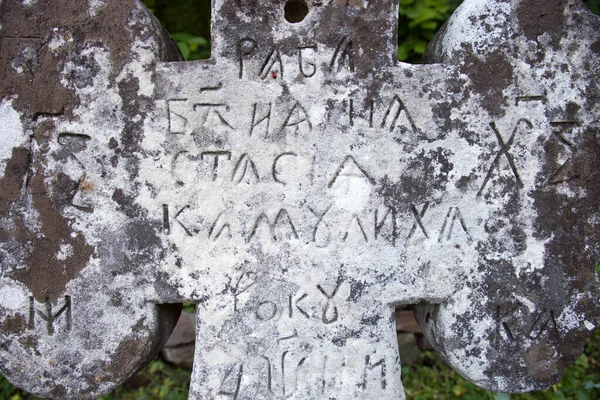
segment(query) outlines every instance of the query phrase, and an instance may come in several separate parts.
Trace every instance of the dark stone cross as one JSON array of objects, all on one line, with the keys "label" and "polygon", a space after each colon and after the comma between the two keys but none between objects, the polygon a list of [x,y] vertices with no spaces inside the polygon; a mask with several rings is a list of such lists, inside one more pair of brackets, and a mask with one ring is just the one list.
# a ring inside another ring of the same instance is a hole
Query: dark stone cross
[{"label": "dark stone cross", "polygon": [[429,47],[426,66],[396,63],[397,2],[392,0],[213,0],[212,60],[182,63],[175,45],[144,5],[134,0],[1,0],[0,11],[0,370],[11,382],[40,397],[91,398],[106,393],[140,370],[161,348],[175,323],[182,301],[197,304],[197,341],[190,399],[404,399],[393,308],[411,303],[427,338],[450,365],[468,379],[489,390],[511,392],[539,390],[558,382],[565,368],[582,353],[585,340],[600,322],[597,266],[600,262],[600,87],[596,76],[600,66],[600,21],[578,0],[466,0]]}]

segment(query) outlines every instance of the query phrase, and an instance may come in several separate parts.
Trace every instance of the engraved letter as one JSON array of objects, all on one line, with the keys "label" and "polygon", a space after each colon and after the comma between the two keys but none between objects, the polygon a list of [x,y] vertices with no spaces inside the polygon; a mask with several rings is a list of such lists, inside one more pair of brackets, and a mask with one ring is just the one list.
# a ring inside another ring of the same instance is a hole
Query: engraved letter
[{"label": "engraved letter", "polygon": [[237,53],[239,61],[239,79],[243,79],[244,61],[245,58],[252,55],[256,51],[258,46],[256,40],[249,38],[243,38],[238,42],[237,47]]},{"label": "engraved letter", "polygon": [[257,318],[262,321],[268,321],[272,319],[276,316],[277,312],[277,305],[270,301],[264,301],[257,305],[255,313]]},{"label": "engraved letter", "polygon": [[273,369],[271,361],[268,357],[264,356],[262,357],[267,361],[268,367],[268,388],[271,393],[277,398],[286,399],[292,397],[297,390],[298,382],[298,376],[301,369],[306,360],[306,357],[302,358],[298,363],[294,372],[293,373],[294,379],[293,388],[290,392],[286,386],[287,382],[286,359],[289,353],[288,351],[282,353],[280,369],[281,371],[281,389],[280,393],[275,393],[274,388],[274,384]]},{"label": "engraved letter", "polygon": [[181,214],[186,210],[190,208],[189,204],[188,206],[187,204],[186,206],[180,209],[176,214],[174,218],[175,221],[183,228],[186,233],[187,236],[192,237],[193,235],[191,231],[178,219]]},{"label": "engraved letter", "polygon": [[[168,134],[184,134],[186,130],[188,122],[188,118],[184,117],[181,110],[182,106],[181,104],[177,105],[170,103],[185,103],[188,99],[168,99],[167,102],[168,124]],[[173,111],[176,109],[178,112]]]},{"label": "engraved letter", "polygon": [[257,280],[256,274],[252,272],[243,272],[236,284],[235,288],[232,289],[234,300],[234,312],[237,312],[238,308],[238,299],[239,295],[245,292],[251,287],[256,284]]},{"label": "engraved letter", "polygon": [[223,156],[227,156],[227,160],[231,160],[231,152],[227,151],[208,151],[206,152],[202,152],[201,155],[201,160],[204,161],[205,157],[209,156],[214,157],[212,172],[213,172],[212,177],[212,181],[216,181],[218,176],[219,158]]},{"label": "engraved letter", "polygon": [[218,394],[221,395],[232,396],[232,400],[236,400],[239,394],[241,381],[243,374],[243,364],[240,364],[236,371],[236,365],[233,365],[228,371],[226,375],[222,381]]},{"label": "engraved letter", "polygon": [[251,126],[250,131],[250,136],[252,136],[255,128],[261,124],[266,120],[265,138],[268,137],[270,126],[272,106],[272,103],[264,104],[268,110],[258,118],[257,115],[259,103],[255,103],[253,107],[253,113]]},{"label": "engraved letter", "polygon": [[378,220],[379,211],[376,208],[374,215],[374,236],[375,240],[377,240],[386,223],[387,219],[391,219],[391,242],[394,247],[398,236],[397,227],[397,212],[393,209],[386,209],[386,212],[381,221]]},{"label": "engraved letter", "polygon": [[[308,313],[303,309],[302,309],[298,303],[306,299],[308,295],[306,293],[296,300],[295,301],[295,306],[298,311],[307,319],[309,319],[310,318]],[[293,318],[294,304],[293,296],[289,295],[289,318]]]},{"label": "engraved letter", "polygon": [[223,103],[197,103],[193,105],[193,110],[196,111],[200,108],[204,108],[208,109],[204,123],[206,123],[211,112],[211,111],[215,113],[219,119],[220,123],[230,129],[234,130],[235,128],[224,118],[219,109],[225,109],[225,111],[229,112],[230,108],[227,104]]},{"label": "engraved letter", "polygon": [[[216,241],[222,236],[224,231],[227,230],[227,236],[230,240],[232,237],[231,226],[226,220],[225,223],[219,224],[225,212],[221,212],[218,216],[213,224],[209,230],[209,239]],[[217,227],[221,228],[217,230]]]},{"label": "engraved letter", "polygon": [[287,224],[291,230],[289,237],[292,237],[296,239],[299,239],[296,229],[286,209],[281,209],[278,213],[273,224],[273,230],[276,241],[277,239],[277,234],[275,231],[277,227],[281,227],[283,229],[283,225],[285,225],[284,219],[287,219]]},{"label": "engraved letter", "polygon": [[558,337],[560,338],[560,334],[554,312],[552,309],[550,312],[544,309],[535,317],[532,325],[529,331],[529,337],[532,339],[538,339],[544,332],[548,330],[551,326]]},{"label": "engraved letter", "polygon": [[335,173],[333,178],[328,185],[328,188],[332,188],[335,183],[340,176],[354,177],[365,178],[374,186],[376,185],[376,181],[371,177],[369,176],[364,168],[360,166],[352,156],[347,156],[341,164]]},{"label": "engraved letter", "polygon": [[[337,307],[334,305],[332,305],[333,299],[342,285],[343,281],[341,279],[337,282],[336,286],[331,295],[330,295],[323,289],[321,285],[317,285],[318,290],[327,298],[327,302],[322,315],[322,322],[326,324],[330,324],[335,322],[338,320],[339,316]],[[328,316],[328,310],[332,307],[333,315]]]},{"label": "engraved letter", "polygon": [[418,134],[418,130],[415,124],[413,119],[400,98],[396,95],[395,95],[386,112],[382,121],[381,128],[386,128],[388,121],[388,119],[394,110],[396,110],[393,118],[391,122],[389,131],[393,132],[396,127],[397,127],[399,118],[402,112],[404,111],[409,124],[414,134]]},{"label": "engraved letter", "polygon": [[272,175],[275,182],[285,185],[288,183],[283,181],[278,178],[279,173],[278,170],[278,164],[281,159],[285,157],[296,157],[298,156],[294,153],[288,152],[289,153],[284,153],[277,156],[274,161],[272,168]]},{"label": "engraved letter", "polygon": [[[262,79],[266,79],[269,75],[275,79],[279,76],[283,79],[283,64],[279,50],[273,49],[265,61],[261,69],[259,76]],[[272,69],[276,63],[279,63],[279,70],[276,69]]]},{"label": "engraved letter", "polygon": [[368,379],[368,372],[373,370],[377,367],[379,367],[381,372],[381,376],[380,380],[381,388],[385,390],[387,385],[386,378],[386,368],[385,357],[375,363],[371,364],[371,358],[368,354],[365,358],[365,365],[363,379],[363,383],[358,386],[366,390]]},{"label": "engraved letter", "polygon": [[467,229],[466,224],[460,211],[458,207],[450,207],[443,224],[438,240],[441,244],[445,240],[449,241],[452,237],[455,224],[458,220],[460,226],[465,233],[469,242],[472,240]]},{"label": "engraved letter", "polygon": [[322,223],[327,230],[327,236],[321,244],[317,244],[317,247],[322,248],[326,247],[330,244],[331,238],[331,230],[328,224],[322,220],[329,211],[331,209],[331,205],[322,213],[316,212],[312,207],[308,207],[311,212],[318,220],[313,230],[312,237],[312,242],[317,243],[317,234]]},{"label": "engraved letter", "polygon": [[169,207],[167,204],[163,204],[163,230],[166,235],[170,234],[170,228],[169,211]]},{"label": "engraved letter", "polygon": [[363,238],[365,242],[369,242],[368,241],[367,235],[359,218],[356,214],[354,214],[348,226],[347,232],[344,234],[343,238],[342,238],[344,242],[346,242],[350,233],[351,228],[352,229],[353,224],[356,220],[356,224],[361,233]]},{"label": "engraved letter", "polygon": [[254,176],[256,182],[260,182],[260,178],[255,164],[248,154],[244,153],[240,158],[235,167],[232,177],[232,181],[239,185],[246,177],[246,175],[250,170],[250,174]]},{"label": "engraved letter", "polygon": [[312,131],[312,124],[308,114],[304,107],[297,101],[292,108],[285,121],[281,129],[282,131],[290,127],[295,127],[295,133],[298,134],[301,124],[306,124],[309,132]]},{"label": "engraved letter", "polygon": [[299,69],[303,76],[307,78],[314,76],[317,70],[315,62],[309,62],[305,63],[311,68],[309,70],[305,70],[303,60],[303,50],[311,50],[315,52],[317,51],[317,44],[312,44],[314,45],[304,46],[298,47]]},{"label": "engraved letter", "polygon": [[330,70],[334,73],[336,61],[337,63],[337,72],[339,73],[346,64],[352,73],[355,71],[354,56],[354,52],[352,40],[350,40],[346,37],[343,37],[340,41],[331,60],[330,65]]},{"label": "engraved letter", "polygon": [[411,211],[415,219],[415,222],[412,227],[407,238],[407,242],[412,238],[418,228],[420,228],[423,233],[428,240],[429,236],[424,226],[422,219],[425,215],[427,211],[429,206],[429,201],[423,207],[421,212],[419,213],[415,206],[411,204]]},{"label": "engraved letter", "polygon": [[65,296],[65,304],[61,307],[57,313],[53,314],[53,306],[51,301],[48,297],[45,302],[46,310],[43,312],[36,308],[34,297],[30,297],[30,320],[27,328],[31,330],[35,328],[35,313],[46,322],[48,335],[52,336],[55,332],[54,323],[64,312],[65,316],[66,332],[70,331],[72,327],[72,323],[71,296]]},{"label": "engraved letter", "polygon": [[482,185],[477,195],[478,198],[481,197],[486,187],[492,176],[494,170],[498,165],[503,155],[505,156],[515,177],[517,185],[520,189],[524,186],[519,174],[513,157],[510,152],[511,148],[514,143],[516,135],[522,122],[530,129],[533,129],[533,125],[529,120],[521,119],[517,123],[508,142],[505,143],[494,121],[490,123],[490,125],[497,139],[500,149],[490,167]]}]

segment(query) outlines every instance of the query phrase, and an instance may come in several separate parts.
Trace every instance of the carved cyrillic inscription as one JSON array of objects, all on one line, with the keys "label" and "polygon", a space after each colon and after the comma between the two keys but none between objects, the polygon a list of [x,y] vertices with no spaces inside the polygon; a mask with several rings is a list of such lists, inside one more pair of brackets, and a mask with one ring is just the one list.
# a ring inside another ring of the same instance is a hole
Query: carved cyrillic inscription
[{"label": "carved cyrillic inscription", "polygon": [[298,47],[298,58],[299,68],[301,73],[303,77],[308,78],[312,77],[316,74],[317,70],[316,63],[309,61],[305,61],[308,57],[305,55],[308,53],[316,53],[318,50],[316,43],[311,45]]},{"label": "carved cyrillic inscription", "polygon": [[329,294],[321,285],[317,285],[318,290],[326,297],[327,301],[326,305],[323,311],[321,319],[323,323],[328,324],[333,323],[337,321],[339,316],[337,307],[334,303],[334,298],[338,292],[343,282],[340,278],[337,283],[334,289]]},{"label": "carved cyrillic inscription", "polygon": [[[411,115],[408,111],[403,101],[396,95],[392,100],[384,115],[381,125],[381,128],[387,128],[389,125],[389,131],[392,132],[395,130],[398,125],[398,122],[402,114],[405,114],[406,118],[408,122],[408,126],[411,130],[413,134],[417,134],[419,132]],[[405,125],[401,125],[404,127]]]},{"label": "carved cyrillic inscription", "polygon": [[237,52],[239,63],[239,77],[241,80],[244,76],[244,60],[247,59],[255,53],[258,47],[258,43],[254,39],[248,38],[242,38],[238,43],[237,48]]},{"label": "carved cyrillic inscription", "polygon": [[193,111],[195,112],[205,110],[205,123],[212,114],[216,115],[220,124],[232,130],[236,129],[227,121],[223,115],[224,112],[229,112],[230,108],[228,104],[224,103],[194,103],[193,106]]},{"label": "carved cyrillic inscription", "polygon": [[339,41],[338,45],[330,62],[330,68],[332,72],[340,72],[344,68],[348,68],[351,72],[355,71],[354,53],[354,49],[352,40],[346,37],[344,37]]},{"label": "carved cyrillic inscription", "polygon": [[60,309],[55,312],[55,308],[50,299],[46,299],[45,303],[45,307],[43,311],[36,307],[34,298],[30,296],[30,303],[29,316],[28,329],[31,330],[35,329],[35,323],[36,315],[44,321],[46,322],[46,327],[48,335],[52,336],[56,333],[55,322],[59,320],[64,321],[65,329],[68,333],[72,328],[72,321],[71,296],[65,296],[64,303]]},{"label": "carved cyrillic inscription", "polygon": [[439,237],[438,241],[440,242],[447,241],[451,240],[454,232],[455,226],[460,227],[466,236],[469,242],[473,239],[471,238],[464,219],[460,210],[458,207],[450,207],[449,211],[445,218]]},{"label": "carved cyrillic inscription", "polygon": [[[266,322],[283,318],[295,319],[319,321],[326,325],[332,324],[338,321],[340,317],[340,306],[342,299],[339,293],[345,282],[341,278],[333,285],[319,284],[305,291],[301,291],[284,296],[281,300],[276,300],[260,297],[261,293],[254,291],[250,292],[250,288],[256,288],[260,278],[254,272],[243,272],[230,292],[233,297],[233,314],[250,311],[259,322]],[[245,293],[245,301],[241,303],[240,296]],[[290,339],[293,335],[282,337],[282,340]]]},{"label": "carved cyrillic inscription", "polygon": [[[294,361],[289,365],[289,361],[286,361],[286,357],[291,354],[289,351],[284,351],[279,360],[279,364],[280,376],[278,380],[275,377],[275,372],[276,368],[268,357],[263,356],[267,364],[268,375],[267,376],[267,385],[270,393],[279,398],[285,399],[294,394],[298,388],[299,373],[306,361],[306,357],[301,358],[298,362]],[[288,374],[294,377],[291,387],[287,385],[288,381]]]},{"label": "carved cyrillic inscription", "polygon": [[[247,134],[251,137],[259,137],[268,141],[281,134],[310,134],[321,121],[316,120],[312,108],[319,105],[292,100],[281,103],[273,100],[253,103],[244,108],[242,116],[235,115],[237,121],[244,120],[244,124],[236,126],[231,122],[236,111],[239,115],[239,110],[232,110],[227,101],[218,93],[225,88],[221,83],[214,86],[200,88],[198,99],[175,98],[167,100],[168,130],[169,134],[182,134],[210,126],[214,129],[221,127],[227,130]],[[357,126],[385,131],[395,135],[396,140],[399,134],[404,138],[416,137],[421,139],[422,135],[406,102],[398,95],[394,95],[390,98],[377,101],[367,98],[362,101],[355,97],[342,100],[326,99],[325,104],[329,107],[339,107],[335,113],[342,119],[331,121],[342,127],[352,127]],[[279,70],[271,72],[271,78],[273,73],[279,74]]]},{"label": "carved cyrillic inscription", "polygon": [[[233,211],[224,209],[213,217],[198,215],[199,210],[192,209],[190,205],[172,209],[169,205],[163,205],[163,230],[165,234],[181,233],[188,237],[204,238],[212,242],[240,240],[247,244],[256,243],[288,243],[298,241],[321,248],[325,248],[334,245],[346,245],[367,244],[373,241],[390,246],[409,245],[420,243],[424,240],[435,240],[441,245],[464,242],[468,244],[473,242],[469,226],[460,208],[452,206],[444,209],[444,217],[438,220],[428,214],[432,204],[428,202],[418,206],[412,205],[407,213],[384,207],[371,209],[360,213],[341,213],[332,209],[333,205],[315,207],[308,204],[301,208],[283,208],[273,211],[257,211],[246,215],[248,219],[243,219]],[[399,221],[406,221],[413,220],[409,230],[407,225],[401,225]],[[435,206],[438,213],[443,205]],[[199,225],[197,221],[203,221],[208,224]]]},{"label": "carved cyrillic inscription", "polygon": [[[238,41],[236,50],[239,67],[239,78],[258,78],[262,80],[269,79],[284,79],[284,71],[290,70],[289,77],[301,76],[305,79],[314,77],[318,73],[318,68],[314,58],[319,52],[318,46],[314,43],[298,46],[295,51],[296,60],[283,56],[284,52],[279,47],[263,47],[254,39],[246,37]],[[322,72],[336,74],[344,70],[355,72],[355,53],[353,40],[344,36],[339,41],[330,58],[328,69]],[[255,67],[249,70],[249,64],[253,64],[251,60],[260,61],[259,68]]]},{"label": "carved cyrillic inscription", "polygon": [[540,102],[544,104],[547,102],[547,97],[544,93],[544,95],[532,95],[520,96],[516,98],[515,105],[518,106],[522,103],[527,102]]},{"label": "carved cyrillic inscription", "polygon": [[500,148],[488,170],[487,174],[481,187],[476,197],[481,197],[493,175],[494,169],[498,168],[498,164],[504,155],[515,178],[518,188],[522,188],[524,186],[520,176],[513,156],[511,152],[511,148],[515,141],[516,136],[522,125],[529,129],[533,129],[533,125],[528,119],[520,119],[517,123],[508,141],[505,142],[497,127],[495,122],[490,122],[490,127],[495,135]]},{"label": "carved cyrillic inscription", "polygon": [[252,121],[250,125],[250,136],[253,136],[255,128],[259,127],[260,125],[264,125],[264,132],[263,137],[268,137],[270,129],[271,118],[272,110],[272,103],[261,104],[256,102],[253,106]]},{"label": "carved cyrillic inscription", "polygon": [[341,176],[354,177],[364,178],[368,180],[372,185],[376,185],[375,181],[366,171],[363,167],[359,165],[355,159],[351,156],[347,156],[335,172],[332,180],[328,183],[328,188],[332,188],[336,182]]},{"label": "carved cyrillic inscription", "polygon": [[218,395],[222,395],[227,396],[232,398],[232,400],[236,400],[238,397],[240,389],[241,381],[244,371],[243,364],[236,365],[231,367],[226,374],[221,383],[218,393]]},{"label": "carved cyrillic inscription", "polygon": [[429,207],[429,203],[425,203],[422,207],[420,213],[415,206],[411,204],[411,211],[415,221],[412,226],[407,239],[407,243],[414,236],[418,228],[428,240],[429,236],[423,222],[423,219],[425,216]]},{"label": "carved cyrillic inscription", "polygon": [[188,125],[189,120],[184,116],[186,113],[184,107],[188,99],[184,98],[177,99],[171,99],[167,100],[168,128],[168,134],[182,134],[186,132]]},{"label": "carved cyrillic inscription", "polygon": [[[273,398],[280,399],[286,399],[291,398],[295,395],[321,395],[326,396],[330,390],[339,390],[342,386],[352,393],[355,389],[367,393],[375,391],[385,393],[388,389],[388,361],[386,357],[371,353],[348,354],[344,357],[333,359],[324,354],[308,353],[300,349],[295,350],[293,345],[290,350],[284,350],[246,359],[242,362],[236,363],[227,368],[222,376],[217,394],[219,398],[236,400],[239,396],[248,396],[250,389],[254,393],[258,390],[263,390]],[[249,385],[255,381],[258,385]]]},{"label": "carved cyrillic inscription", "polygon": [[503,341],[508,343],[513,342],[518,343],[527,340],[537,340],[546,334],[554,338],[560,338],[561,334],[554,310],[541,309],[533,313],[529,313],[524,305],[518,304],[511,308],[497,306],[496,311],[496,321],[497,325],[496,332],[496,347],[501,346]]},{"label": "carved cyrillic inscription", "polygon": [[573,156],[576,151],[576,147],[571,140],[567,139],[566,134],[581,125],[576,121],[554,121],[550,123],[553,137],[557,139],[571,155],[566,161],[562,163],[555,173],[553,173],[548,182],[552,185],[560,184],[580,177],[580,173],[578,172],[573,164]]},{"label": "carved cyrillic inscription", "polygon": [[296,102],[292,108],[282,126],[281,130],[283,131],[289,128],[293,129],[296,135],[301,132],[301,128],[303,128],[309,132],[313,130],[313,125],[310,119],[309,115],[307,111],[300,103],[301,102]]},{"label": "carved cyrillic inscription", "polygon": [[202,162],[207,158],[213,158],[212,176],[212,180],[216,182],[218,175],[219,163],[220,157],[226,157],[227,160],[231,161],[231,152],[227,151],[206,151],[201,153],[201,157],[200,158]]},{"label": "carved cyrillic inscription", "polygon": [[88,144],[91,140],[91,136],[83,134],[66,132],[63,132],[58,135],[58,144],[68,153],[70,157],[76,164],[76,169],[79,174],[72,177],[77,180],[78,184],[71,195],[71,205],[82,211],[89,212],[93,211],[93,206],[90,194],[94,191],[94,185],[89,179],[87,174],[86,167],[78,154],[87,149]]},{"label": "carved cyrillic inscription", "polygon": [[270,76],[272,79],[283,78],[283,74],[284,72],[283,68],[283,64],[279,50],[273,49],[269,54],[264,63],[259,74],[261,79],[265,79]]},{"label": "carved cyrillic inscription", "polygon": [[359,384],[359,387],[366,390],[368,389],[369,375],[371,373],[378,369],[379,369],[380,373],[380,383],[381,389],[386,389],[387,384],[386,379],[386,372],[387,370],[386,365],[386,361],[385,357],[381,358],[378,362],[374,362],[371,355],[366,355],[365,358],[364,377],[363,382]]}]

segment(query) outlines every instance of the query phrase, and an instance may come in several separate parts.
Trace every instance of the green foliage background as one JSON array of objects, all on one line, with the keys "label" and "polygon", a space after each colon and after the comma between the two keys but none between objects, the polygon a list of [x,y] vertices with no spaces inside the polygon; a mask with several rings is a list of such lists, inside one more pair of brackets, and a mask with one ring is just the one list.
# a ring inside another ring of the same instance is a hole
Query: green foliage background
[{"label": "green foliage background", "polygon": [[[564,379],[547,391],[532,394],[514,395],[487,392],[467,381],[445,365],[434,353],[424,352],[420,365],[402,367],[403,379],[408,399],[419,400],[448,399],[479,400],[483,399],[496,400],[568,399],[587,400],[600,400],[600,328],[587,344],[585,353],[566,371]],[[172,35],[187,60],[203,59],[210,57],[210,0],[143,0]],[[458,0],[400,0],[398,58],[402,61],[418,63],[428,43],[462,1]],[[161,361],[155,361],[129,382],[101,400],[156,400],[161,399],[186,400],[191,372],[169,366]],[[0,375],[0,399],[15,400],[33,400],[37,398],[16,389]],[[600,0],[589,0],[584,3],[594,12],[600,15]]]}]

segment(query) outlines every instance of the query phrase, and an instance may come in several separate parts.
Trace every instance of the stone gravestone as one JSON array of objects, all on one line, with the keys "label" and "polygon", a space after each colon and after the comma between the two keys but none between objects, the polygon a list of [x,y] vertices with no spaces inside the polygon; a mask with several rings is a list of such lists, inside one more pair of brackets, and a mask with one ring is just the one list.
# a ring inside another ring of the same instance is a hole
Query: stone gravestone
[{"label": "stone gravestone", "polygon": [[397,2],[393,0],[264,1],[252,0],[213,1],[213,60],[179,63],[176,47],[149,12],[136,0],[1,0],[0,5],[0,173],[0,261],[0,370],[11,382],[39,396],[55,398],[93,398],[114,388],[146,364],[162,347],[184,302],[197,303],[197,340],[190,399],[404,399],[393,316],[395,305],[414,304],[425,334],[449,364],[468,379],[492,391],[517,392],[543,389],[559,380],[565,367],[576,359],[599,320],[597,266],[600,262],[600,87],[595,73],[600,69],[600,21],[577,0],[466,0],[430,47],[427,66],[395,63]]}]

